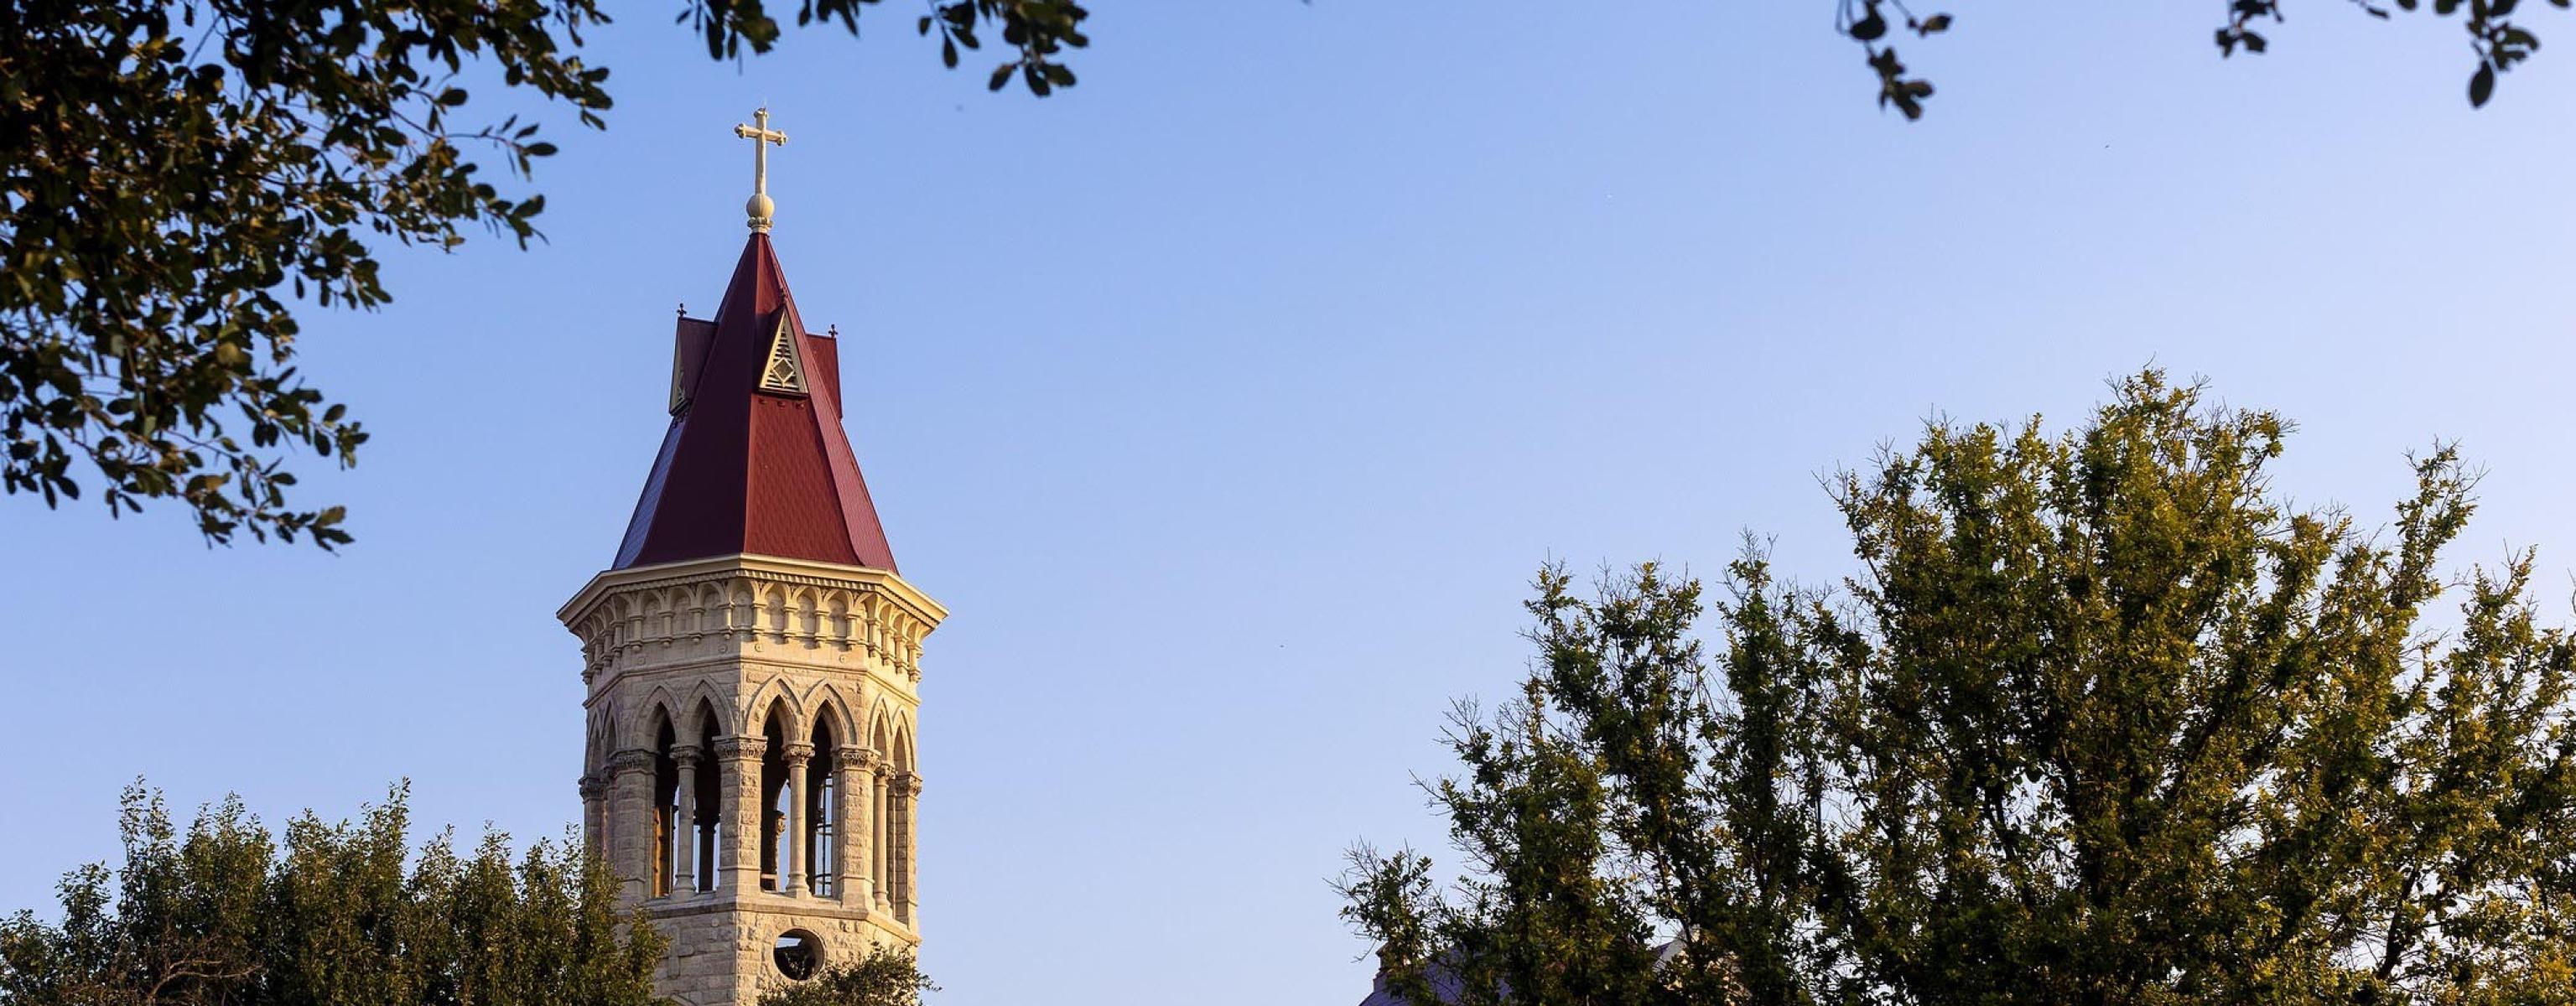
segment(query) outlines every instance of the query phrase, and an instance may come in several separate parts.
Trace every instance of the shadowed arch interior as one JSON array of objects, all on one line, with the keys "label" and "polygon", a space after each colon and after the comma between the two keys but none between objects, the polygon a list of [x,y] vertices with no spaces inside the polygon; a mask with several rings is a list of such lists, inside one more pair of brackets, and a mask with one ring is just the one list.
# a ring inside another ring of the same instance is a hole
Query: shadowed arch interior
[{"label": "shadowed arch interior", "polygon": [[784,870],[781,847],[789,814],[786,805],[788,774],[786,747],[794,735],[791,728],[792,718],[784,698],[771,700],[761,720],[761,734],[765,742],[760,774],[762,820],[760,824],[760,885],[763,890],[778,891],[785,889]]},{"label": "shadowed arch interior", "polygon": [[828,704],[818,708],[810,741],[815,752],[806,772],[808,781],[803,818],[806,840],[803,844],[805,866],[803,874],[811,879],[811,890],[818,896],[837,896],[839,881],[835,868],[841,836],[839,809],[840,769],[837,749],[839,738],[834,730],[837,708]]},{"label": "shadowed arch interior", "polygon": [[678,736],[667,706],[656,701],[650,715],[648,733],[654,758],[653,807],[653,859],[648,894],[662,897],[676,890],[679,792],[680,778],[673,754]]},{"label": "shadowed arch interior", "polygon": [[716,890],[719,882],[718,851],[722,849],[727,822],[722,798],[721,761],[717,756],[720,718],[712,701],[701,696],[690,717],[692,741],[697,748],[697,758],[689,773],[691,794],[688,834],[685,839],[691,875],[681,889],[694,892]]}]

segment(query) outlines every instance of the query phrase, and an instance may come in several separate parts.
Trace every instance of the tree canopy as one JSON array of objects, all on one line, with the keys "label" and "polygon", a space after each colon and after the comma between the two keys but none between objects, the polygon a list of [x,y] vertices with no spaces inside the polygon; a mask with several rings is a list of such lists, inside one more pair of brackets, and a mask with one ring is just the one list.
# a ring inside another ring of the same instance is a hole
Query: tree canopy
[{"label": "tree canopy", "polygon": [[[114,516],[159,499],[186,508],[209,543],[277,537],[332,547],[350,540],[343,509],[294,496],[299,453],[350,466],[369,434],[348,409],[298,373],[295,347],[309,310],[387,305],[379,256],[386,244],[451,248],[478,231],[527,244],[546,201],[532,186],[534,167],[557,149],[534,121],[490,111],[492,90],[535,96],[534,105],[599,128],[610,105],[609,69],[584,59],[585,32],[610,20],[599,0],[539,0],[502,4],[455,0],[29,0],[0,5],[0,424],[0,491],[38,494],[50,507],[88,492]],[[1082,0],[930,0],[908,25],[953,69],[998,37],[986,85],[1046,95],[1077,80],[1063,56],[1088,44]],[[1934,88],[1898,59],[1897,35],[1933,36],[1953,26],[1948,13],[1915,14],[1902,0],[1837,0],[1835,29],[1864,48],[1882,106],[1919,118]],[[2468,96],[2483,105],[2497,79],[2539,47],[2507,0],[2348,0],[2373,17],[2421,11],[2460,20],[2476,60]],[[716,59],[738,59],[776,46],[788,17],[760,0],[684,0],[677,16]],[[2264,27],[2283,18],[2282,0],[2219,0],[2221,53],[2265,51]],[[872,0],[799,0],[791,21],[857,31]]]},{"label": "tree canopy", "polygon": [[504,836],[492,835],[461,852],[446,833],[412,849],[402,789],[354,820],[329,824],[307,812],[275,836],[234,798],[201,811],[183,835],[174,827],[158,794],[137,786],[125,793],[122,864],[112,872],[104,864],[85,867],[64,878],[59,924],[22,911],[0,924],[0,1006],[321,1006],[359,1002],[440,1006],[663,1006],[650,985],[664,942],[647,924],[616,910],[616,881],[571,842],[537,842],[515,858]]},{"label": "tree canopy", "polygon": [[[348,541],[342,508],[296,503],[290,455],[308,449],[345,467],[368,437],[360,423],[297,372],[294,347],[306,308],[381,308],[392,296],[379,278],[382,244],[454,247],[477,229],[527,244],[545,199],[526,187],[536,162],[556,151],[535,122],[484,111],[466,85],[528,93],[596,128],[611,105],[607,68],[583,60],[584,32],[610,20],[598,0],[538,0],[503,5],[462,0],[35,0],[0,5],[0,403],[0,490],[37,493],[51,506],[91,488],[111,514],[139,511],[147,500],[170,499],[190,509],[207,541],[303,537],[326,548]],[[1057,55],[1087,43],[1074,0],[933,0],[913,25],[952,67],[996,33],[1008,51],[988,81],[997,90],[1016,78],[1039,95],[1075,81]],[[759,0],[691,0],[680,12],[718,59],[770,49],[782,32]],[[805,0],[795,21],[856,28],[864,0]]]},{"label": "tree canopy", "polygon": [[761,996],[758,1006],[921,1006],[924,994],[938,989],[919,969],[911,952],[884,945],[871,945],[866,955],[853,962],[835,964],[808,979],[771,987]]},{"label": "tree canopy", "polygon": [[2538,617],[2531,551],[2453,576],[2442,559],[2471,516],[2473,479],[2447,447],[2414,460],[2414,488],[2380,531],[2339,510],[2293,507],[2269,482],[2291,425],[2272,412],[2220,410],[2151,371],[2126,380],[2086,424],[2054,436],[2040,425],[1931,424],[1918,443],[1831,482],[1860,571],[1831,589],[1786,583],[1756,547],[1731,566],[1712,599],[1699,582],[1649,563],[1582,597],[1561,568],[1543,570],[1529,606],[1536,657],[1516,699],[1490,715],[1462,705],[1449,736],[1462,770],[1428,786],[1464,864],[1452,885],[1420,854],[1355,849],[1344,915],[1380,949],[1389,984],[1412,1003],[2504,1004],[2576,1002],[2576,643]]},{"label": "tree canopy", "polygon": [[[2348,5],[2373,18],[2390,21],[2394,14],[2428,13],[2446,19],[2457,14],[2473,61],[2466,92],[2470,106],[2484,106],[2492,95],[2499,75],[2530,58],[2540,46],[2539,38],[2515,17],[2521,6],[2520,0],[2343,0]],[[1838,0],[1836,29],[1863,48],[1880,85],[1878,105],[1896,109],[1910,120],[1920,118],[1935,88],[1927,78],[1912,76],[1898,57],[1893,41],[1900,30],[1923,39],[1949,30],[1954,20],[1948,13],[1916,14],[1904,0]],[[2214,0],[2213,9],[2223,11],[2223,19],[2215,30],[2215,43],[2222,57],[2267,52],[2271,39],[2263,32],[2286,19],[2283,0]],[[2575,0],[2544,0],[2548,5],[2565,11]]]}]

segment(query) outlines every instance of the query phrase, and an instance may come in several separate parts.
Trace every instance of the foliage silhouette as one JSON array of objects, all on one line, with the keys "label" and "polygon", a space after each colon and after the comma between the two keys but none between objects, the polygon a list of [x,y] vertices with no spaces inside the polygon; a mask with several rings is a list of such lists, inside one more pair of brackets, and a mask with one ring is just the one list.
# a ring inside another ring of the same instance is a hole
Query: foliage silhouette
[{"label": "foliage silhouette", "polygon": [[2221,410],[2148,370],[2075,431],[1934,422],[1917,445],[1831,482],[1862,571],[1835,591],[1784,584],[1757,546],[1732,565],[1713,603],[1697,581],[1645,564],[1580,598],[1562,568],[1542,570],[1530,605],[1537,657],[1515,701],[1489,716],[1462,706],[1449,737],[1463,770],[1428,786],[1466,871],[1445,889],[1427,856],[1355,848],[1343,916],[1380,947],[1386,983],[1411,1003],[2507,1004],[2576,1002],[2576,643],[2537,620],[2530,551],[2448,581],[2438,559],[2472,514],[2472,478],[2449,447],[2414,461],[2415,489],[2377,536],[2340,511],[2296,509],[2269,487],[2290,424],[2270,412]]}]

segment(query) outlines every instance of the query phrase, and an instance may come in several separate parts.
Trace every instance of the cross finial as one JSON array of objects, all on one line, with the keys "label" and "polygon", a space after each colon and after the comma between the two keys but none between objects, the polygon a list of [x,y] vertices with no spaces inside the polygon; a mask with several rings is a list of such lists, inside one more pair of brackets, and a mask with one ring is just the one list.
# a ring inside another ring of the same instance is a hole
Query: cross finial
[{"label": "cross finial", "polygon": [[769,129],[769,113],[765,106],[756,110],[753,125],[738,124],[734,129],[736,136],[755,141],[755,192],[746,205],[748,227],[756,233],[765,233],[770,230],[775,204],[766,193],[766,158],[768,146],[785,144],[788,138],[785,132]]}]

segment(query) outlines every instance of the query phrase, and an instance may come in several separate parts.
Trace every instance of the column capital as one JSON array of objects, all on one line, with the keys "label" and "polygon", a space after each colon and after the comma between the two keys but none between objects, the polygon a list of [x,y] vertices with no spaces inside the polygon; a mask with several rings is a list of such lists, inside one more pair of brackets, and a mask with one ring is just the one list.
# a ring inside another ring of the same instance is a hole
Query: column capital
[{"label": "column capital", "polygon": [[892,775],[891,783],[895,792],[908,797],[917,797],[923,791],[922,777],[916,772],[897,772]]},{"label": "column capital", "polygon": [[596,773],[579,776],[578,786],[581,797],[585,802],[605,799],[608,794],[609,784],[604,775]]},{"label": "column capital", "polygon": [[633,773],[650,773],[655,770],[658,759],[653,751],[640,748],[630,748],[618,752],[609,759],[607,769],[611,777]]},{"label": "column capital", "polygon": [[703,749],[696,745],[678,745],[671,748],[670,755],[675,762],[684,770],[693,766],[701,759],[704,753]]},{"label": "column capital", "polygon": [[731,761],[740,760],[757,760],[766,753],[766,738],[758,736],[735,736],[719,738],[715,744],[716,755],[719,759]]},{"label": "column capital", "polygon": [[860,745],[846,744],[836,746],[834,750],[837,765],[844,770],[862,770],[873,766],[876,756],[873,750]]},{"label": "column capital", "polygon": [[801,766],[810,760],[816,752],[815,745],[798,741],[783,745],[781,753],[784,760],[792,766]]}]

